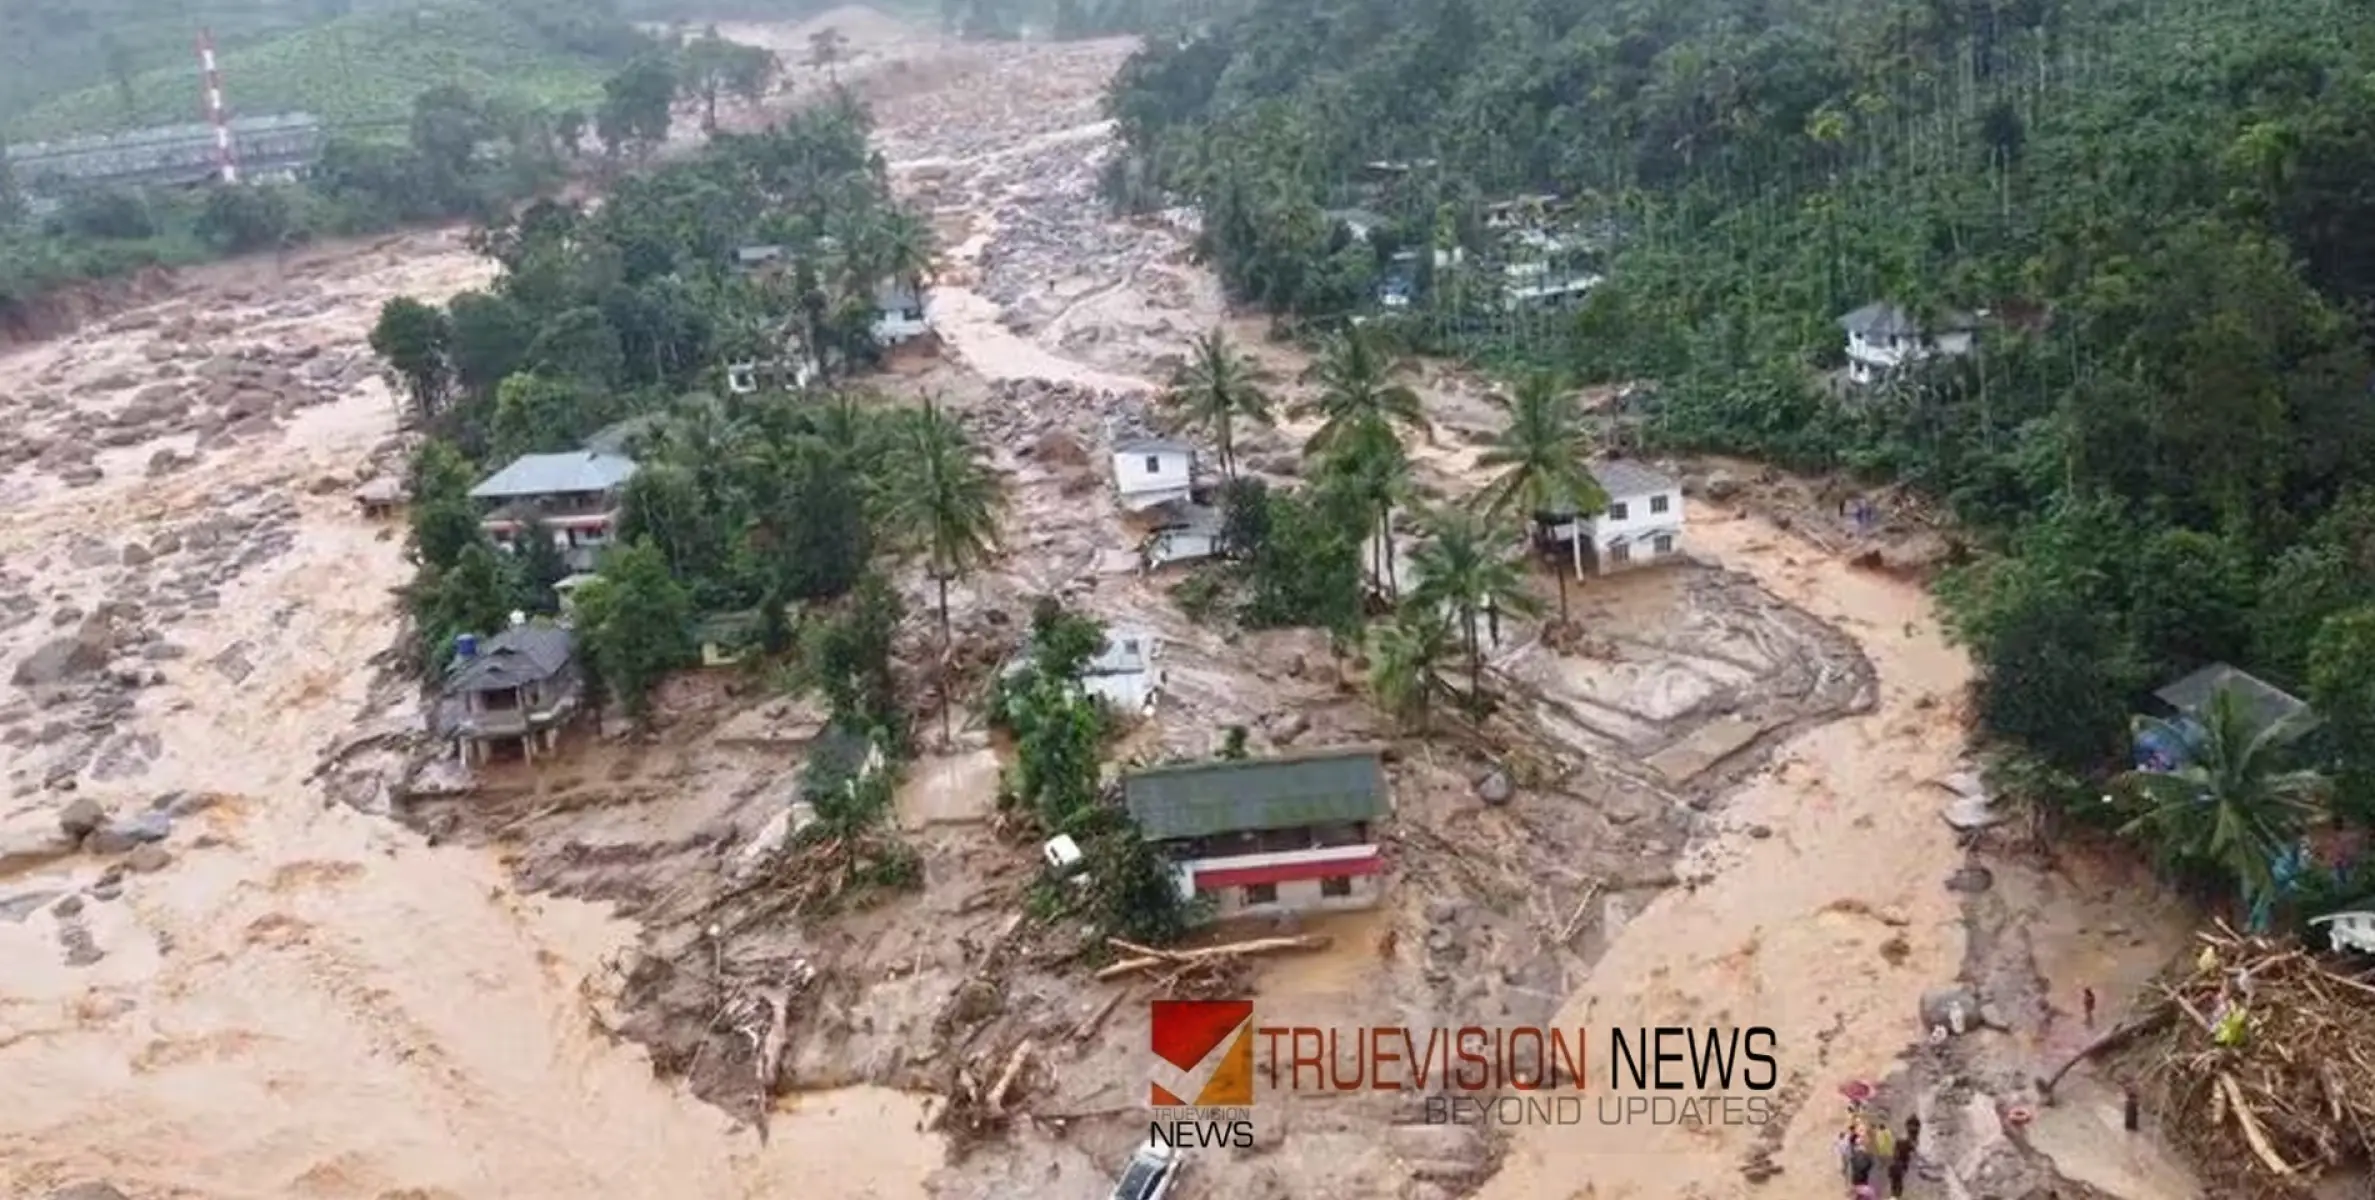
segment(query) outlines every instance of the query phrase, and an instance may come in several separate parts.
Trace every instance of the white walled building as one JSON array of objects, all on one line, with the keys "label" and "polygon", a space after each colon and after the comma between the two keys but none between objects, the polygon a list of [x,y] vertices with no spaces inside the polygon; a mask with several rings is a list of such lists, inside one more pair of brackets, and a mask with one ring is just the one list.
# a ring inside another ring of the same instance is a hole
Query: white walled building
[{"label": "white walled building", "polygon": [[1187,502],[1192,498],[1195,451],[1185,442],[1155,438],[1118,440],[1112,452],[1112,470],[1116,491],[1123,509],[1132,512],[1142,512],[1166,505]]},{"label": "white walled building", "polygon": [[1905,365],[1936,357],[1955,357],[1972,352],[1978,320],[1968,313],[1950,312],[1941,316],[1935,329],[1929,329],[1900,306],[1884,302],[1867,305],[1839,319],[1845,332],[1849,379],[1858,384],[1871,384]]},{"label": "white walled building", "polygon": [[1681,485],[1672,478],[1632,459],[1611,459],[1592,465],[1591,473],[1609,499],[1604,511],[1578,521],[1572,514],[1536,513],[1537,540],[1567,548],[1577,577],[1607,574],[1677,556],[1681,552],[1685,520]]},{"label": "white walled building", "polygon": [[883,346],[895,346],[930,332],[931,327],[926,314],[924,297],[919,289],[902,281],[886,281],[876,289],[877,315],[873,330],[876,341]]}]

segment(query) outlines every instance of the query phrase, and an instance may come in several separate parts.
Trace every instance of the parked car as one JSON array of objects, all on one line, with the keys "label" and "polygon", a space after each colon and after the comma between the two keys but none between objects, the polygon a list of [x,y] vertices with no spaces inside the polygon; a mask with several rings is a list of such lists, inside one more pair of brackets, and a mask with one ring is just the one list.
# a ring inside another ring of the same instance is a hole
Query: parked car
[{"label": "parked car", "polygon": [[1161,1200],[1168,1195],[1184,1169],[1185,1155],[1181,1150],[1151,1138],[1137,1150],[1111,1193],[1112,1200]]}]

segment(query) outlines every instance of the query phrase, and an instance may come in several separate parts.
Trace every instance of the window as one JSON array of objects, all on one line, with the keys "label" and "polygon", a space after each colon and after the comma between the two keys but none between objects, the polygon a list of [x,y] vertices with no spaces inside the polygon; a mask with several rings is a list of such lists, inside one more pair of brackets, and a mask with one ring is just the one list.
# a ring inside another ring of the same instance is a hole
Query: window
[{"label": "window", "polygon": [[1333,877],[1323,877],[1320,882],[1320,893],[1323,898],[1349,898],[1352,894],[1352,879],[1343,875]]},{"label": "window", "polygon": [[1628,519],[1628,505],[1624,502],[1613,502],[1607,508],[1606,517],[1612,521],[1623,521]]},{"label": "window", "polygon": [[1274,904],[1279,900],[1276,884],[1264,883],[1245,886],[1243,890],[1244,903],[1248,906]]},{"label": "window", "polygon": [[1658,555],[1672,554],[1674,546],[1672,534],[1659,534],[1653,540],[1654,553]]},{"label": "window", "polygon": [[1655,515],[1668,513],[1670,508],[1670,497],[1665,494],[1660,494],[1650,497],[1650,512]]},{"label": "window", "polygon": [[1162,470],[1159,455],[1147,455],[1145,459],[1145,470],[1147,474],[1152,475],[1160,474]]},{"label": "window", "polygon": [[1624,564],[1630,561],[1630,545],[1626,543],[1619,543],[1609,547],[1608,554],[1609,559],[1612,564]]}]

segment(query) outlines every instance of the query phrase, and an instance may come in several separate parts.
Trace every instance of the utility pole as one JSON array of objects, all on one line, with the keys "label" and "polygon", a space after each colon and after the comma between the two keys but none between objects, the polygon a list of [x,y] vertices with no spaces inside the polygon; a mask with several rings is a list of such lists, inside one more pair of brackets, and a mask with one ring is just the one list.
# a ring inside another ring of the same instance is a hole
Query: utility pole
[{"label": "utility pole", "polygon": [[198,36],[198,52],[204,80],[204,94],[207,121],[213,129],[219,178],[224,184],[235,184],[238,180],[237,167],[229,120],[224,102],[214,45],[210,31],[202,28]]}]

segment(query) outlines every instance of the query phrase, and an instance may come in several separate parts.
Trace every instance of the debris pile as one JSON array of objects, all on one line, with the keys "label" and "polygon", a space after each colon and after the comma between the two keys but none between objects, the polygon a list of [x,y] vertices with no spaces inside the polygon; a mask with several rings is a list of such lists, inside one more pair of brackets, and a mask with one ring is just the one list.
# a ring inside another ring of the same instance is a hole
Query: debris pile
[{"label": "debris pile", "polygon": [[2141,1094],[2155,1107],[2168,1137],[2192,1158],[2215,1194],[2244,1200],[2310,1195],[2319,1175],[2375,1163],[2375,985],[2291,943],[2242,937],[2223,927],[2204,933],[2201,956],[2161,984],[2162,1005],[2118,1031],[2158,1029],[2159,1038],[2139,1039],[2128,1060],[2138,1068]]}]

